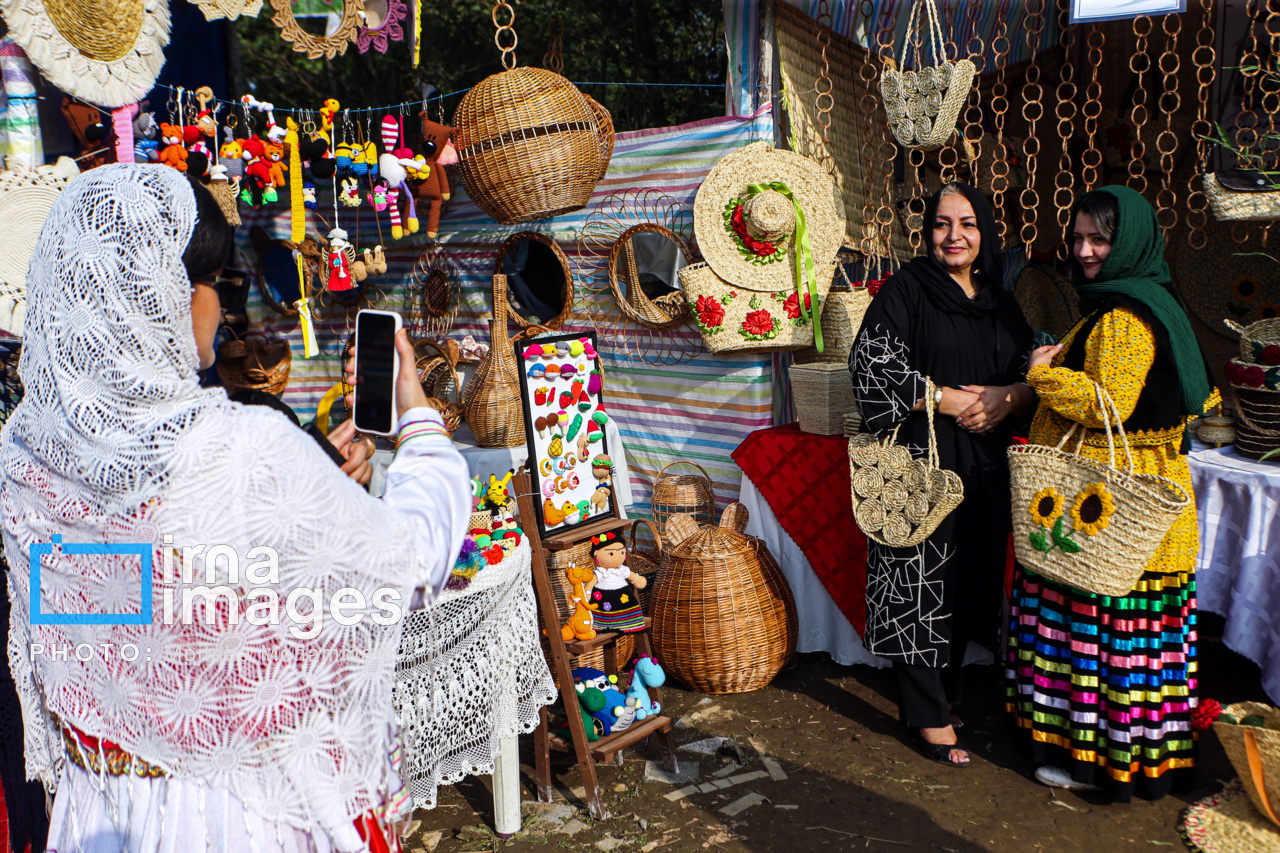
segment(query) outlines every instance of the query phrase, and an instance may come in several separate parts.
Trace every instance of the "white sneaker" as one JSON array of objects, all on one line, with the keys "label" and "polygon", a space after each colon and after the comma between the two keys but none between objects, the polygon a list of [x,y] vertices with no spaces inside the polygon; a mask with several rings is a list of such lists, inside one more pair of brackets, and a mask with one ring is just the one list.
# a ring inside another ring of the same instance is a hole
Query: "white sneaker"
[{"label": "white sneaker", "polygon": [[1035,779],[1045,785],[1051,787],[1080,791],[1089,791],[1098,790],[1097,786],[1076,781],[1066,771],[1056,767],[1046,765],[1037,768],[1035,772]]}]

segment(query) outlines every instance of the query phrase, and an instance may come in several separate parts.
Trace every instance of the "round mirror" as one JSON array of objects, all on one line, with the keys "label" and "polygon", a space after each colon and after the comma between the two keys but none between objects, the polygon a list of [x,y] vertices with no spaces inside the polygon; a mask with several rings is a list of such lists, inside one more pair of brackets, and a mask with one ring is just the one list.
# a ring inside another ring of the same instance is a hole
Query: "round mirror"
[{"label": "round mirror", "polygon": [[551,329],[559,329],[573,307],[574,294],[573,279],[567,258],[554,240],[544,234],[533,232],[519,232],[506,239],[498,253],[493,273],[507,275],[508,299],[513,320],[523,329],[531,325],[541,325]]},{"label": "round mirror", "polygon": [[365,20],[364,24],[365,28],[375,30],[381,27],[387,18],[387,9],[388,5],[387,0],[364,0],[363,7],[365,15]]},{"label": "round mirror", "polygon": [[610,284],[620,308],[628,317],[650,328],[661,329],[674,327],[687,320],[689,308],[680,288],[679,271],[693,262],[694,258],[688,245],[679,235],[662,225],[647,223],[630,227],[616,241],[610,253],[609,266]]}]

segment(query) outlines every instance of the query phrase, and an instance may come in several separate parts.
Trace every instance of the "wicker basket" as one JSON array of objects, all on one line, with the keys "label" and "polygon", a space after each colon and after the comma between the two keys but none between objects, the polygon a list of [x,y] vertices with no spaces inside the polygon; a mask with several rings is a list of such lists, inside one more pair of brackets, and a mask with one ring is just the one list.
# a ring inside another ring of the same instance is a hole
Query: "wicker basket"
[{"label": "wicker basket", "polygon": [[796,352],[793,359],[795,364],[832,363],[847,367],[852,349],[861,326],[863,318],[872,298],[865,287],[849,287],[842,284],[833,287],[824,302],[821,318],[824,341],[824,352],[820,353],[813,347],[807,347]]},{"label": "wicker basket", "polygon": [[1266,727],[1246,726],[1219,721],[1212,724],[1234,768],[1241,778],[1251,800],[1259,812],[1280,826],[1280,750],[1280,709],[1260,703],[1244,702],[1229,706],[1223,710],[1238,720],[1251,715],[1264,717]]},{"label": "wicker basket", "polygon": [[668,673],[695,690],[712,694],[749,692],[766,686],[794,655],[797,637],[797,615],[791,591],[764,543],[741,532],[747,518],[746,510],[736,503],[724,512],[720,527],[698,526],[689,515],[678,514],[667,520],[668,541],[664,554],[661,580],[651,602],[654,646],[658,657]]},{"label": "wicker basket", "polygon": [[1204,189],[1215,218],[1221,221],[1273,221],[1280,218],[1280,192],[1273,189],[1258,191],[1245,191],[1229,189],[1224,186],[1217,173],[1207,173],[1204,177]]},{"label": "wicker basket", "polygon": [[545,69],[525,67],[502,72],[485,78],[465,95],[453,116],[461,179],[471,199],[489,216],[505,225],[542,219],[583,208],[607,168],[612,147],[612,122],[603,128],[601,117],[608,114],[600,104],[594,104],[566,78]]},{"label": "wicker basket", "polygon": [[288,340],[268,340],[249,339],[227,341],[219,346],[216,364],[218,376],[229,393],[241,390],[256,390],[275,395],[282,393],[287,386],[291,367],[292,351]]},{"label": "wicker basket", "polygon": [[[682,513],[692,516],[698,525],[711,524],[714,520],[714,491],[712,481],[704,469],[695,463],[687,461],[677,461],[664,466],[655,478],[651,500],[652,517],[659,533],[665,536],[665,524],[671,516]],[[687,465],[696,468],[699,473],[666,473],[675,465]]]},{"label": "wicker basket", "polygon": [[1228,318],[1223,321],[1228,328],[1240,335],[1240,360],[1246,363],[1263,364],[1261,356],[1263,348],[1273,345],[1280,345],[1280,318],[1269,318],[1256,321],[1245,327]]},{"label": "wicker basket", "polygon": [[1234,389],[1237,403],[1236,448],[1240,454],[1248,458],[1258,459],[1267,453],[1280,447],[1280,392],[1259,388],[1244,387],[1236,385]]},{"label": "wicker basket", "polygon": [[794,364],[788,370],[800,428],[803,432],[821,435],[843,435],[845,431],[845,418],[857,411],[851,378],[846,364],[824,363]]},{"label": "wicker basket", "polygon": [[472,512],[470,515],[468,531],[479,530],[483,530],[488,531],[492,529],[492,523],[493,513],[490,511],[484,511],[478,510]]},{"label": "wicker basket", "polygon": [[506,276],[494,275],[494,317],[490,322],[490,350],[463,392],[463,417],[470,426],[479,447],[517,447],[526,443],[520,387],[513,346],[507,335],[507,309]]},{"label": "wicker basket", "polygon": [[1236,423],[1234,418],[1226,417],[1205,417],[1200,419],[1196,432],[1197,437],[1200,441],[1220,446],[1236,442]]},{"label": "wicker basket", "polygon": [[[699,330],[709,352],[716,354],[729,352],[746,353],[801,349],[814,344],[813,325],[788,307],[788,301],[798,293],[794,282],[779,290],[756,290],[740,285],[732,285],[717,276],[707,263],[697,263],[682,268],[678,274],[682,289],[691,309],[692,319]],[[833,264],[818,270],[816,293],[819,306],[825,301],[832,287]]]}]

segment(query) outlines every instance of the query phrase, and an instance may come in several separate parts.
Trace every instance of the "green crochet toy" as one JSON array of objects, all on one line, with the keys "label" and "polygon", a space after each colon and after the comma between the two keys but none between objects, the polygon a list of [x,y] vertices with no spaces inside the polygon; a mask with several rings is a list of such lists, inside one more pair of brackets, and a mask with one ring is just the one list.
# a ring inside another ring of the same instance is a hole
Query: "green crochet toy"
[{"label": "green crochet toy", "polygon": [[[578,696],[579,708],[588,741],[593,742],[599,740],[603,734],[603,724],[591,715],[600,712],[605,708],[607,701],[604,693],[598,689],[586,687],[583,683],[575,685]],[[558,732],[558,736],[567,741],[571,739],[571,730],[567,725]]]}]

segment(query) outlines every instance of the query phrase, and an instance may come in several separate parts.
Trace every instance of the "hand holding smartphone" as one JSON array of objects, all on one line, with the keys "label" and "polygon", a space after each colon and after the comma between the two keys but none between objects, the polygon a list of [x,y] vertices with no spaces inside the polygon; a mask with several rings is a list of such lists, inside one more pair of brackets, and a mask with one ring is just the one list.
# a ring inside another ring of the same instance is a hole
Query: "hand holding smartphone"
[{"label": "hand holding smartphone", "polygon": [[426,396],[418,379],[412,343],[402,331],[401,318],[397,313],[367,309],[357,313],[355,341],[351,358],[344,368],[345,380],[355,388],[353,398],[348,400],[356,429],[363,433],[392,436],[397,433],[400,414],[410,409],[426,405]]}]

